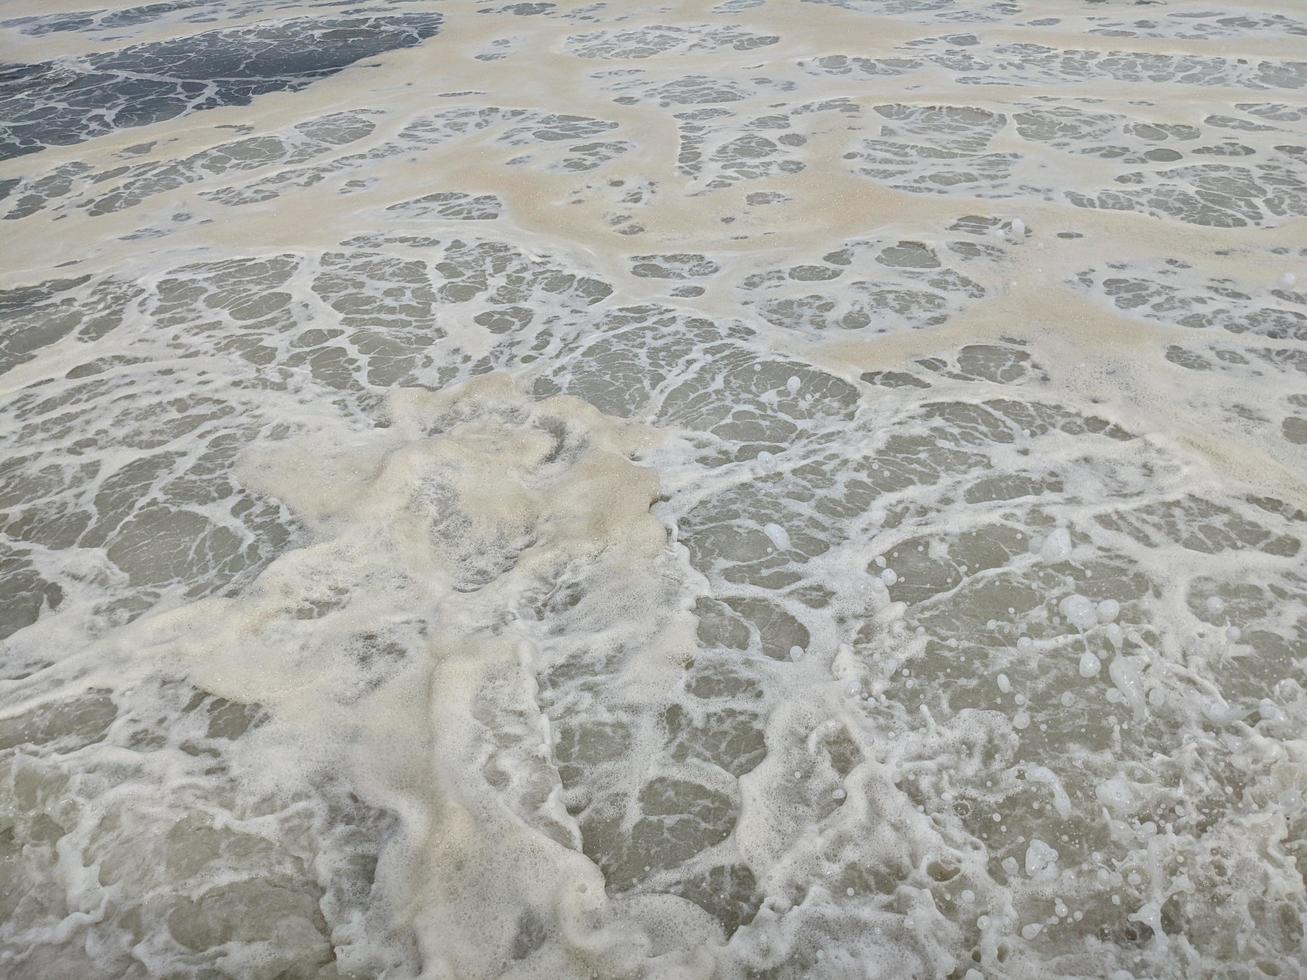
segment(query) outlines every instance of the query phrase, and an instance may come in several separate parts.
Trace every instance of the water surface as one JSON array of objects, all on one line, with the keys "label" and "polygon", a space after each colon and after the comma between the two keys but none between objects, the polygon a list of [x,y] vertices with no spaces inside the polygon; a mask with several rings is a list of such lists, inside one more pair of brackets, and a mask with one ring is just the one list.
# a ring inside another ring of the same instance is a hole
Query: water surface
[{"label": "water surface", "polygon": [[192,0],[138,6],[9,0],[0,23],[0,973],[7,977],[236,978],[1249,978],[1306,976],[1307,882],[1307,14],[1299,3],[1051,0],[734,0],[686,3]]}]

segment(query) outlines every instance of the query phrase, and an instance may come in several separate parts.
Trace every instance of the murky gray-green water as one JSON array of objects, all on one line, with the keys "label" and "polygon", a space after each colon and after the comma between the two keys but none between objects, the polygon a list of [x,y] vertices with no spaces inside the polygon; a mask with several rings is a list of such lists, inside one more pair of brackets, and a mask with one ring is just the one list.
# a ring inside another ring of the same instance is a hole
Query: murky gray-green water
[{"label": "murky gray-green water", "polygon": [[89,8],[73,0],[6,0],[0,27],[0,976],[16,978],[695,978],[1150,978],[1307,978],[1307,10],[1299,0],[1206,5],[1195,0],[726,0],[720,3],[206,0]]}]

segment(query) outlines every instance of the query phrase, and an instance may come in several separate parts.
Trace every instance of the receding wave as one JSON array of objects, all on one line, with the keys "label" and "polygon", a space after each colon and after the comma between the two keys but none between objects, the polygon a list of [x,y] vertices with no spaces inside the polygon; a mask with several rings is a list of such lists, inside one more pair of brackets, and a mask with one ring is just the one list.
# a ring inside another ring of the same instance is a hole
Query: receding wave
[{"label": "receding wave", "polygon": [[10,0],[0,33],[0,973],[7,977],[314,978],[1248,978],[1303,976],[1307,899],[1307,15],[1293,5],[974,0],[731,0],[658,8],[608,2],[201,0],[88,8]]}]

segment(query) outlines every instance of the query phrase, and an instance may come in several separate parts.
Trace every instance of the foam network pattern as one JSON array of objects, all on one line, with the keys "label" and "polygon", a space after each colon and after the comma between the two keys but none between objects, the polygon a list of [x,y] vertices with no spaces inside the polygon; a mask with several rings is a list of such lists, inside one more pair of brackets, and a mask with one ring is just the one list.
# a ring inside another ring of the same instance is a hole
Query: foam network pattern
[{"label": "foam network pattern", "polygon": [[1003,0],[730,0],[679,14],[599,3],[407,3],[179,2],[8,17],[0,31],[24,57],[0,81],[8,128],[0,171],[7,251],[0,305],[0,882],[0,973],[17,977],[712,977],[1288,977],[1300,970],[1304,931],[1307,528],[1307,292],[1304,63],[1291,46],[1307,28],[1290,10],[1057,4],[1037,12]]}]

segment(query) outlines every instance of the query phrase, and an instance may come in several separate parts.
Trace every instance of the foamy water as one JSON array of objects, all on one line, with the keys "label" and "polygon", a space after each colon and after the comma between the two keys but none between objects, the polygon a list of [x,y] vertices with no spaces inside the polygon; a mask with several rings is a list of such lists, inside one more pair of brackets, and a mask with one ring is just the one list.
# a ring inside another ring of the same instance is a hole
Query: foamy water
[{"label": "foamy water", "polygon": [[1184,0],[732,0],[683,4],[198,0],[88,9],[70,0],[7,0],[0,26],[0,976],[19,978],[1017,978],[1307,977],[1307,11],[1299,0],[1208,5]]}]

